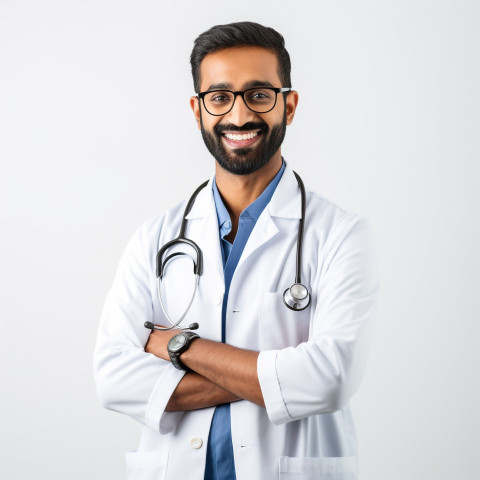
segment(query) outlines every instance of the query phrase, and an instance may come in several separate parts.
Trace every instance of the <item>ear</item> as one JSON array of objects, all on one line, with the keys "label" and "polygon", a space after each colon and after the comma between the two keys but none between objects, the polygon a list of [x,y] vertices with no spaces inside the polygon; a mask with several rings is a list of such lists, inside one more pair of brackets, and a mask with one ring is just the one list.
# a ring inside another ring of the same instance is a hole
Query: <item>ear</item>
[{"label": "ear", "polygon": [[289,125],[292,123],[294,117],[298,102],[299,98],[298,92],[293,90],[287,95],[286,100],[286,124]]},{"label": "ear", "polygon": [[200,102],[198,98],[199,97],[193,96],[190,99],[190,105],[195,117],[199,131],[201,129],[200,116]]}]

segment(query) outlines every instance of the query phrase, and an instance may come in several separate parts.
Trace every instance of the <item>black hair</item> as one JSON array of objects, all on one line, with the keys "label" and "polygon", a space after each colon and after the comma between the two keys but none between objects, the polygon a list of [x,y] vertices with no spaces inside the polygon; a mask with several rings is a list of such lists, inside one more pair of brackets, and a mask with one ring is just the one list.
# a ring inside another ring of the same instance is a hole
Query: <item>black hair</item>
[{"label": "black hair", "polygon": [[238,22],[225,25],[218,25],[213,27],[199,35],[195,41],[190,60],[195,92],[199,93],[200,85],[200,64],[206,55],[226,48],[241,46],[253,46],[262,47],[271,50],[276,54],[278,63],[279,70],[278,74],[282,83],[281,87],[291,87],[291,80],[290,76],[291,66],[290,57],[288,51],[286,50],[283,36],[272,28],[261,25],[257,23],[244,21],[246,22]]}]

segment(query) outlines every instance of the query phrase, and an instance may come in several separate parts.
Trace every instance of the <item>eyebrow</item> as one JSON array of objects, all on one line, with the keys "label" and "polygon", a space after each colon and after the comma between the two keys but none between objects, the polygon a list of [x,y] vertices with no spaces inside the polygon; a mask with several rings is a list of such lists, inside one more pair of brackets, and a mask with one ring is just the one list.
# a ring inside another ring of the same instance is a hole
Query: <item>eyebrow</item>
[{"label": "eyebrow", "polygon": [[[273,87],[273,85],[268,81],[252,80],[243,85],[243,89],[246,89],[258,87]],[[213,84],[208,87],[207,91],[218,90],[232,90],[233,86],[231,83],[223,82]]]}]

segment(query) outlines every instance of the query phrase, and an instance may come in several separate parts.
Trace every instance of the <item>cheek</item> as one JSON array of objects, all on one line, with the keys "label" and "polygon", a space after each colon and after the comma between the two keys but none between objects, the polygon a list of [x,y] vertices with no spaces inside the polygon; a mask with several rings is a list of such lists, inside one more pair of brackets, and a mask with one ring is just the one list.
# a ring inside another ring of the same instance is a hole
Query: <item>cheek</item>
[{"label": "cheek", "polygon": [[213,134],[213,130],[216,124],[220,123],[219,122],[219,120],[215,119],[217,118],[210,115],[202,109],[200,112],[199,119],[199,125],[203,126],[203,128],[207,131]]},{"label": "cheek", "polygon": [[[221,118],[216,119],[218,118],[213,117],[213,118],[208,120],[208,122],[204,121],[204,129],[216,137],[221,134],[216,131],[216,127],[218,127],[222,125]],[[225,122],[222,123],[225,124]]]},{"label": "cheek", "polygon": [[277,103],[277,105],[273,111],[266,114],[264,114],[263,118],[264,120],[268,125],[270,129],[274,127],[275,126],[282,124],[284,120],[284,106],[283,104],[279,105]]}]

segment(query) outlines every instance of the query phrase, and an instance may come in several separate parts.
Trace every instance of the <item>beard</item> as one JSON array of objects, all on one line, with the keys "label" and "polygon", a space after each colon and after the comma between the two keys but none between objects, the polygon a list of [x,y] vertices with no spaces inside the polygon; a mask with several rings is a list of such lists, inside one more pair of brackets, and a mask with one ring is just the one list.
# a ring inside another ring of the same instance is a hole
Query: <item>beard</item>
[{"label": "beard", "polygon": [[[216,124],[212,133],[205,129],[200,114],[201,131],[202,137],[208,150],[224,170],[236,175],[247,175],[258,170],[267,164],[278,150],[283,142],[286,131],[286,112],[285,112],[281,123],[274,125],[270,130],[266,122],[249,122],[240,127],[232,124]],[[222,140],[223,132],[227,131],[232,132],[252,131],[257,129],[262,138],[252,147],[238,148],[233,151],[228,151]]]}]

